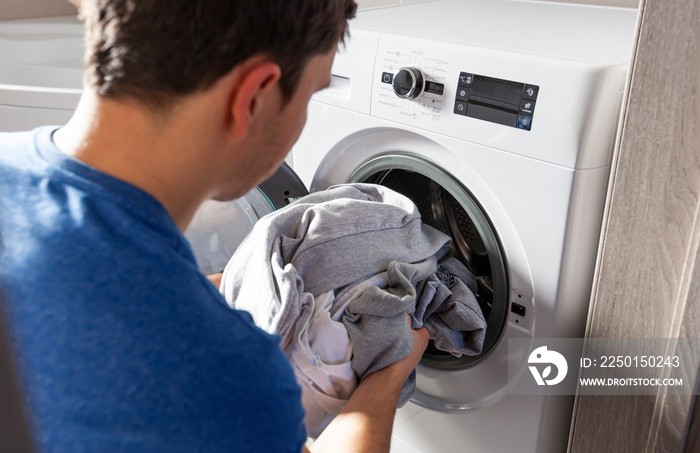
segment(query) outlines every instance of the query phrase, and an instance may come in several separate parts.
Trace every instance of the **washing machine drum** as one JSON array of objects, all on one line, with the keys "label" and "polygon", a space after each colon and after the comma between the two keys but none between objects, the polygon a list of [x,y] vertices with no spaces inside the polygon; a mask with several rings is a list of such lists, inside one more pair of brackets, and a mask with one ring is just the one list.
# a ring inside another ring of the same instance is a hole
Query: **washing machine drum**
[{"label": "washing machine drum", "polygon": [[207,275],[219,272],[224,269],[230,258],[257,221],[263,216],[285,206],[296,199],[309,194],[299,176],[284,162],[281,167],[268,179],[242,197],[231,201],[221,202],[210,200],[202,204],[196,213],[185,234],[193,250],[200,271]]},{"label": "washing machine drum", "polygon": [[456,358],[435,348],[431,343],[422,360],[422,364],[439,368],[462,368],[472,366],[487,355],[497,343],[505,324],[508,304],[508,287],[506,263],[500,242],[491,222],[478,202],[466,188],[447,172],[428,161],[418,157],[401,155],[379,157],[360,167],[350,178],[350,182],[365,182],[383,185],[405,195],[417,205],[423,222],[436,228],[452,237],[452,254],[462,261],[477,278],[478,286],[477,299],[487,322],[487,326],[483,350],[478,356]]}]

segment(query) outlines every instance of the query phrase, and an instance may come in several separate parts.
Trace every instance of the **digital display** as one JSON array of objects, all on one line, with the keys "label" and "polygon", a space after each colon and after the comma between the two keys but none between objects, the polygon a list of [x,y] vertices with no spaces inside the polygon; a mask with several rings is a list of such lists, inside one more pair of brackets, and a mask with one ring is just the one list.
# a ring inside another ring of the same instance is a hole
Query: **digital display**
[{"label": "digital display", "polygon": [[526,130],[531,130],[536,101],[539,90],[539,86],[500,79],[461,71],[458,81],[458,87],[456,95],[454,113],[460,115]]},{"label": "digital display", "polygon": [[495,101],[496,107],[509,108],[517,113],[521,99],[523,90],[523,84],[476,75],[471,86],[471,97],[481,98],[488,103],[488,101]]}]

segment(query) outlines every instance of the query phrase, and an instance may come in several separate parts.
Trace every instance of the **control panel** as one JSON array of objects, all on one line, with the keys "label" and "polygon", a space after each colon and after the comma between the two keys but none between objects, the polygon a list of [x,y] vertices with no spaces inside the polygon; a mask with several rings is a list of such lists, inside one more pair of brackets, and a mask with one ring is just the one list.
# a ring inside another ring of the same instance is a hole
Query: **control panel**
[{"label": "control panel", "polygon": [[[334,62],[331,86],[313,96],[315,101],[339,107],[365,116],[356,118],[371,118],[375,127],[408,128],[420,134],[435,134],[454,140],[461,140],[572,168],[597,168],[608,164],[627,70],[626,66],[556,58],[544,55],[401,35],[356,29],[347,52],[339,52]],[[582,131],[598,130],[582,139]]]},{"label": "control panel", "polygon": [[[494,123],[530,131],[532,126],[535,105],[540,86],[501,79],[461,71],[455,83],[456,90],[453,113]],[[400,68],[395,74],[384,70],[381,74],[381,82],[392,86],[393,92],[398,98],[411,100],[419,98],[423,93],[441,96],[445,93],[445,83],[429,80],[421,69],[415,66]],[[435,98],[431,97],[430,102],[435,103]]]},{"label": "control panel", "polygon": [[460,72],[457,84],[457,89],[454,106],[454,113],[495,123],[527,130],[531,130],[536,100],[539,90],[539,86],[494,78],[466,72]]}]

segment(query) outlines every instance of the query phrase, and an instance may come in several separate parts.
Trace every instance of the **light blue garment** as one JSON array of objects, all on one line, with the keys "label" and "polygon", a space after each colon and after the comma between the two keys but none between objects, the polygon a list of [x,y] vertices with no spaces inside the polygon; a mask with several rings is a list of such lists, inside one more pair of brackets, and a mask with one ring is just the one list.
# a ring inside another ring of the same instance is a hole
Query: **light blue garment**
[{"label": "light blue garment", "polygon": [[299,391],[291,367],[278,346],[279,339],[256,328],[247,313],[231,310],[217,291],[198,271],[190,247],[162,205],[142,190],[106,175],[62,154],[51,142],[52,128],[40,128],[33,132],[0,135],[0,278],[7,305],[7,316],[39,451],[44,452],[300,452],[306,439]]}]

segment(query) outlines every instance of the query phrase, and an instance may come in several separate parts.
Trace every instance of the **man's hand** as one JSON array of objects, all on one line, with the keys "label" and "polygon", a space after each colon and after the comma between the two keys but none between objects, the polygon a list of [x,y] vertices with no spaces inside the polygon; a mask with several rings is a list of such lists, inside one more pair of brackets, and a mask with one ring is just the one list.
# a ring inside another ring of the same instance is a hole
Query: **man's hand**
[{"label": "man's hand", "polygon": [[[413,336],[413,347],[412,351],[409,355],[384,369],[397,368],[397,372],[406,374],[400,382],[402,387],[405,381],[420,361],[430,339],[430,334],[426,328],[424,327],[416,330],[412,330]],[[411,323],[410,316],[409,315],[408,320],[409,326]]]},{"label": "man's hand", "polygon": [[224,271],[206,276],[207,279],[214,285],[217,290],[219,290],[222,278],[223,272]]},{"label": "man's hand", "polygon": [[409,355],[391,365],[368,376],[363,380],[350,398],[344,409],[331,423],[311,447],[310,451],[314,453],[329,452],[356,452],[389,453],[392,427],[400,392],[406,380],[420,360],[430,338],[429,333],[425,327],[413,331],[413,350]]}]

